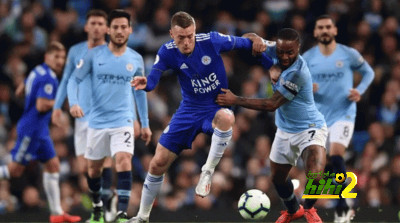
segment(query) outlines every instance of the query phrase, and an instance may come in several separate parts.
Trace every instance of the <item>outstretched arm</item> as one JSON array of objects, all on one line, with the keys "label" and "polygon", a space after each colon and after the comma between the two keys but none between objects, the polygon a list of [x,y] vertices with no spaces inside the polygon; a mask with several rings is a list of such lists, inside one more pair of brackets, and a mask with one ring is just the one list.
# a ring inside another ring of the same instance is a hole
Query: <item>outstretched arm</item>
[{"label": "outstretched arm", "polygon": [[264,41],[261,37],[254,33],[247,33],[242,36],[242,37],[247,38],[251,40],[253,44],[252,47],[252,51],[253,55],[258,55],[263,52],[267,49],[267,46]]},{"label": "outstretched arm", "polygon": [[267,99],[255,98],[249,98],[237,96],[234,94],[228,89],[220,89],[226,94],[219,94],[217,97],[216,103],[222,106],[227,106],[238,105],[247,108],[257,110],[264,110],[272,112],[288,101],[279,91],[275,91],[275,92],[272,97]]}]

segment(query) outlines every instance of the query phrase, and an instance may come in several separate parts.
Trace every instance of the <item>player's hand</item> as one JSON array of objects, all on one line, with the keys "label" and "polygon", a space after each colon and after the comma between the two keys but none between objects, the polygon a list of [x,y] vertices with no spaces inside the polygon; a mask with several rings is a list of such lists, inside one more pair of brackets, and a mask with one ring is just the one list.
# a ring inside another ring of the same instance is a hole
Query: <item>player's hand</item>
[{"label": "player's hand", "polygon": [[78,118],[80,118],[84,116],[83,110],[81,108],[78,104],[73,105],[70,109],[70,113],[73,117]]},{"label": "player's hand", "polygon": [[134,89],[136,90],[141,90],[145,88],[147,84],[147,77],[141,76],[135,76],[131,81],[131,86],[136,88]]},{"label": "player's hand", "polygon": [[234,105],[236,104],[237,96],[234,94],[228,89],[221,88],[221,91],[225,93],[226,94],[218,94],[216,101],[216,103],[222,106],[229,106]]},{"label": "player's hand", "polygon": [[317,83],[313,83],[313,93],[317,92],[319,89],[319,85]]},{"label": "player's hand", "polygon": [[267,49],[267,45],[264,42],[262,38],[257,36],[257,37],[252,39],[253,43],[252,48],[252,54],[255,56],[260,54],[266,50]]},{"label": "player's hand", "polygon": [[60,109],[54,109],[52,113],[51,119],[53,124],[59,127],[62,127],[62,120],[61,122],[62,110]]},{"label": "player's hand", "polygon": [[15,92],[16,96],[18,97],[22,97],[24,95],[24,91],[25,85],[23,82],[20,84],[19,84]]},{"label": "player's hand", "polygon": [[352,88],[351,90],[350,88],[350,94],[348,95],[348,99],[351,101],[357,102],[360,101],[361,97],[361,96],[360,92],[356,89]]},{"label": "player's hand", "polygon": [[141,131],[141,138],[144,142],[145,140],[146,146],[150,143],[151,139],[152,133],[150,129],[151,128],[142,128]]},{"label": "player's hand", "polygon": [[276,68],[274,67],[269,70],[269,71],[271,82],[274,84],[276,84],[278,81],[281,73],[279,72],[281,71]]}]

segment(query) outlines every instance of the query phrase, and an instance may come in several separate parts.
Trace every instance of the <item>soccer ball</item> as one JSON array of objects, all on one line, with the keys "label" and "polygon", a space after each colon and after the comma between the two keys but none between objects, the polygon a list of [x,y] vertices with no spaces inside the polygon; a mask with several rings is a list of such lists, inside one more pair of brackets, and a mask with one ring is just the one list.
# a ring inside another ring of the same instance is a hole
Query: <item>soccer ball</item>
[{"label": "soccer ball", "polygon": [[262,219],[269,213],[270,209],[270,201],[267,195],[263,192],[257,189],[251,189],[241,195],[241,196],[238,203],[238,209],[240,214],[244,219],[251,220],[258,220]]}]

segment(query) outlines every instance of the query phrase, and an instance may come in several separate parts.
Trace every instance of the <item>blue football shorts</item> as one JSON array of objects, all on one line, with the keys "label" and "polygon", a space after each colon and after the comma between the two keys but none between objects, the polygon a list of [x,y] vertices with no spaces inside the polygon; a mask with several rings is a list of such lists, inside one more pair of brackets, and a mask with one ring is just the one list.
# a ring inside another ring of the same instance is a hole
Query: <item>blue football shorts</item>
[{"label": "blue football shorts", "polygon": [[15,147],[11,150],[12,160],[20,164],[25,165],[29,164],[30,161],[37,160],[43,163],[47,162],[47,161],[56,156],[55,150],[50,136],[46,137],[36,138],[38,137],[32,137],[28,135],[18,134],[18,135]]},{"label": "blue football shorts", "polygon": [[193,108],[188,109],[181,106],[173,116],[169,124],[165,129],[160,137],[159,142],[164,147],[178,155],[185,149],[190,149],[193,141],[197,135],[201,132],[205,133],[211,136],[215,130],[212,127],[212,121],[217,111],[222,108],[217,107],[206,109],[198,110],[197,108],[194,112]]}]

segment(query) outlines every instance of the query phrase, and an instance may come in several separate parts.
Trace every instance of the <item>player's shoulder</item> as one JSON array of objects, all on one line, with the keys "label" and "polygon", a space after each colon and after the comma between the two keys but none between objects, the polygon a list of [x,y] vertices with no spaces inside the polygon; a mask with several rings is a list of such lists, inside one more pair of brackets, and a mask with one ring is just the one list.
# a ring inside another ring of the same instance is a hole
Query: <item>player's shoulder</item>
[{"label": "player's shoulder", "polygon": [[177,46],[175,42],[173,41],[175,40],[171,40],[167,42],[160,47],[159,51],[163,52],[164,51],[170,51],[174,49],[177,49]]},{"label": "player's shoulder", "polygon": [[317,51],[318,50],[319,50],[317,45],[315,46],[314,46],[309,49],[302,54],[302,56],[305,60],[309,60],[311,56],[312,57]]},{"label": "player's shoulder", "polygon": [[338,43],[337,44],[337,49],[343,51],[344,53],[353,54],[359,54],[359,52],[354,48]]},{"label": "player's shoulder", "polygon": [[130,55],[131,56],[137,58],[142,58],[142,55],[138,53],[138,52],[133,49],[129,47],[127,47],[127,51]]},{"label": "player's shoulder", "polygon": [[197,33],[195,37],[196,38],[196,42],[201,42],[209,40],[214,37],[214,36],[218,34],[218,32],[210,32],[208,33]]},{"label": "player's shoulder", "polygon": [[37,74],[38,81],[56,80],[57,80],[57,77],[55,73],[44,63],[42,64],[40,64],[33,68],[35,69],[31,70]]},{"label": "player's shoulder", "polygon": [[71,46],[70,51],[78,51],[82,49],[83,48],[88,48],[87,41],[83,41],[78,43],[77,43]]}]

